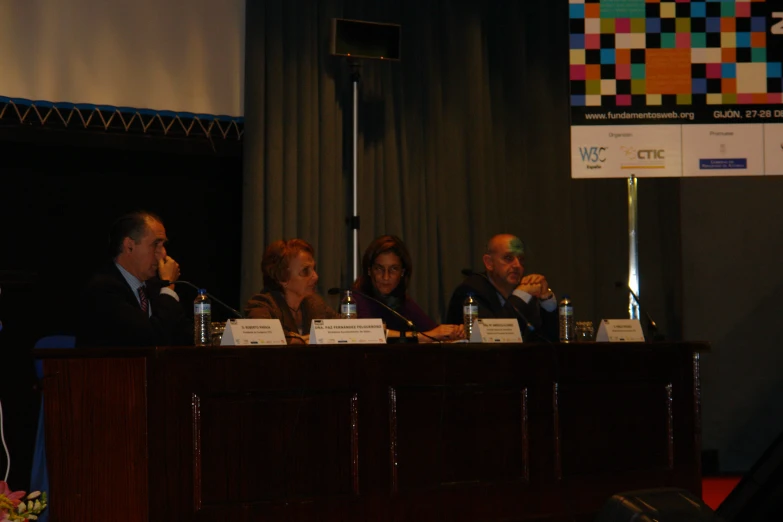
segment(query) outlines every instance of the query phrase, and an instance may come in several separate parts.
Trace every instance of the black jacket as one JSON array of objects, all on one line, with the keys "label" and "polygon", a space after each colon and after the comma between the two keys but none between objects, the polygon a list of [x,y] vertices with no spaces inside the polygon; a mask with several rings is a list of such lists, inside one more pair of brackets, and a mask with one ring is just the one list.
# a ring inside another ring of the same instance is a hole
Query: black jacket
[{"label": "black jacket", "polygon": [[183,305],[169,295],[160,295],[161,281],[155,278],[146,282],[148,298],[152,308],[152,316],[142,310],[132,290],[117,267],[112,263],[104,267],[92,277],[81,294],[77,320],[76,339],[77,347],[99,346],[108,347],[133,346],[172,346],[193,344],[193,321],[184,312]]},{"label": "black jacket", "polygon": [[[526,341],[535,342],[547,341],[554,342],[558,341],[558,324],[557,309],[549,313],[541,307],[538,299],[534,297],[528,303],[512,294],[503,306],[497,291],[485,274],[474,274],[469,276],[455,289],[448,306],[446,320],[446,324],[462,324],[463,320],[462,305],[468,293],[472,292],[478,305],[480,318],[513,318],[518,320],[523,337]],[[534,331],[527,328],[528,320]],[[545,338],[540,338],[539,334]]]}]

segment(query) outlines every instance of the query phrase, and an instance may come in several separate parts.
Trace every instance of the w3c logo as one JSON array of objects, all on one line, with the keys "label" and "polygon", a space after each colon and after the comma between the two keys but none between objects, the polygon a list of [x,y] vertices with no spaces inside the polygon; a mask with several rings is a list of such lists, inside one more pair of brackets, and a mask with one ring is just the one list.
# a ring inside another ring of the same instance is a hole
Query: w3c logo
[{"label": "w3c logo", "polygon": [[579,151],[581,158],[583,162],[596,163],[601,162],[601,163],[606,161],[605,154],[604,154],[608,147],[594,147],[579,147]]}]

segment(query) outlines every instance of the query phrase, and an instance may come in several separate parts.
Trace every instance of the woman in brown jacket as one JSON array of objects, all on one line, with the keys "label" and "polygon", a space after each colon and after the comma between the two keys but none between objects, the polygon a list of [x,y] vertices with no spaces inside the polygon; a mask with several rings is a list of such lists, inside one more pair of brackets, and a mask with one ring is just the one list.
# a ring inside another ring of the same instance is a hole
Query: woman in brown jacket
[{"label": "woman in brown jacket", "polygon": [[316,292],[318,277],[315,267],[313,246],[301,239],[276,240],[266,248],[262,261],[264,288],[261,292],[252,296],[246,305],[245,310],[247,318],[271,318],[280,320],[287,339],[289,343],[307,343],[309,338],[309,327],[312,319],[330,319],[340,317]]}]

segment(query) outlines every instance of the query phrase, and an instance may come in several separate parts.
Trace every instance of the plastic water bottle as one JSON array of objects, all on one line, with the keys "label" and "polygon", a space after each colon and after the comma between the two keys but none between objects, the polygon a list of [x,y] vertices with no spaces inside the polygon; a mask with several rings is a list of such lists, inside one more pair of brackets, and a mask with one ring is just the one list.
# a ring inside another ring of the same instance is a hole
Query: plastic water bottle
[{"label": "plastic water bottle", "polygon": [[475,321],[478,317],[478,305],[473,293],[468,293],[463,303],[463,321],[466,339],[470,342],[472,335]]},{"label": "plastic water bottle", "polygon": [[341,319],[357,319],[357,310],[355,298],[350,290],[346,290],[343,295],[340,306]]},{"label": "plastic water bottle", "polygon": [[194,301],[194,342],[195,346],[206,346],[211,344],[211,301],[207,294],[205,289],[199,289],[198,294]]},{"label": "plastic water bottle", "polygon": [[566,343],[571,342],[576,340],[575,333],[575,328],[574,311],[572,303],[568,295],[564,295],[558,305],[559,331],[559,341]]}]

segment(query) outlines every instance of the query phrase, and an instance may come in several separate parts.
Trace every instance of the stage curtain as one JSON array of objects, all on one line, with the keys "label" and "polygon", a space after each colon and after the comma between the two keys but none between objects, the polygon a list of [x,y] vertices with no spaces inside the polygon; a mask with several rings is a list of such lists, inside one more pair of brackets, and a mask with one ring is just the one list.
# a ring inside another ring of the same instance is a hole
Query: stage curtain
[{"label": "stage curtain", "polygon": [[[359,112],[359,177],[360,253],[375,236],[386,233],[400,234],[410,249],[415,267],[410,294],[435,318],[441,317],[464,268],[480,269],[485,243],[492,234],[506,231],[521,236],[527,244],[527,272],[544,273],[558,296],[568,292],[575,302],[577,320],[598,320],[602,317],[627,317],[627,295],[614,287],[614,281],[628,279],[628,220],[626,180],[571,180],[570,175],[568,3],[539,0],[475,1],[398,0],[379,2],[324,0],[248,0],[246,26],[244,195],[241,293],[243,300],[261,287],[260,262],[265,244],[283,237],[301,237],[315,244],[321,289],[350,284],[350,233],[344,221],[351,208],[351,70],[346,59],[329,55],[330,20],[334,17],[402,24],[402,58],[401,62],[362,61]],[[642,180],[639,186],[642,299],[671,338],[680,330],[679,180]]]}]

